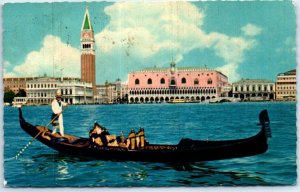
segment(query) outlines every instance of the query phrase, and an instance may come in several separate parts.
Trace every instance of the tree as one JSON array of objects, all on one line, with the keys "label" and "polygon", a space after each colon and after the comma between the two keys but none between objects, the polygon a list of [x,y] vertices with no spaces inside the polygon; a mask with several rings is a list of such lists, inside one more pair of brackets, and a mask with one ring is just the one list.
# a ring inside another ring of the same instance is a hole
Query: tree
[{"label": "tree", "polygon": [[26,97],[26,93],[24,89],[20,89],[19,92],[14,96],[19,97]]},{"label": "tree", "polygon": [[15,96],[14,92],[11,90],[10,90],[4,93],[4,102],[12,103],[13,100]]}]

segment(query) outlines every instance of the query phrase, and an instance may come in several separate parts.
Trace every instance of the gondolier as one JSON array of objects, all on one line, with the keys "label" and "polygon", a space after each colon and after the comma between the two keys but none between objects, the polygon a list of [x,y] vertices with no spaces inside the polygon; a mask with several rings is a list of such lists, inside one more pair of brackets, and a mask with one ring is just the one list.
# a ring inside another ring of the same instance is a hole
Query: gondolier
[{"label": "gondolier", "polygon": [[54,134],[56,133],[56,129],[59,128],[60,135],[63,136],[64,136],[64,128],[63,121],[62,108],[63,106],[67,106],[67,103],[63,102],[61,99],[62,95],[60,90],[57,90],[56,94],[56,98],[52,101],[52,115],[51,119],[55,119],[54,118],[56,119],[52,122],[53,128],[52,134]]}]

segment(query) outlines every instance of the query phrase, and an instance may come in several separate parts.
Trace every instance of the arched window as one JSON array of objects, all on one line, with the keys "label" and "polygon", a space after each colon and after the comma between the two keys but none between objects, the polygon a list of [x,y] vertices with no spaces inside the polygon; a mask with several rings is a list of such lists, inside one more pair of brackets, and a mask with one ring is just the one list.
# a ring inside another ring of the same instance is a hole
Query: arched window
[{"label": "arched window", "polygon": [[176,83],[174,79],[172,79],[170,83],[171,85],[175,85]]},{"label": "arched window", "polygon": [[152,84],[152,79],[150,77],[147,81],[148,84]]},{"label": "arched window", "polygon": [[198,85],[199,84],[199,80],[197,79],[194,80],[194,85]]},{"label": "arched window", "polygon": [[212,79],[210,77],[207,82],[207,84],[212,84]]},{"label": "arched window", "polygon": [[185,84],[186,82],[186,78],[182,78],[181,81],[182,84]]},{"label": "arched window", "polygon": [[163,77],[160,81],[160,84],[165,84],[165,79]]},{"label": "arched window", "polygon": [[135,81],[135,85],[139,85],[140,81],[139,83],[139,79],[136,79]]}]

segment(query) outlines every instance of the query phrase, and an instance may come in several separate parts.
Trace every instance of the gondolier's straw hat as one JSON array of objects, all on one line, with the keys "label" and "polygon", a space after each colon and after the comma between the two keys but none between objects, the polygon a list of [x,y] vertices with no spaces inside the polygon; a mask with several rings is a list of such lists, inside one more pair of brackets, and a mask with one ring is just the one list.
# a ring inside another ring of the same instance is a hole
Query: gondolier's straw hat
[{"label": "gondolier's straw hat", "polygon": [[56,93],[56,97],[61,97],[62,95],[60,90],[57,90]]}]

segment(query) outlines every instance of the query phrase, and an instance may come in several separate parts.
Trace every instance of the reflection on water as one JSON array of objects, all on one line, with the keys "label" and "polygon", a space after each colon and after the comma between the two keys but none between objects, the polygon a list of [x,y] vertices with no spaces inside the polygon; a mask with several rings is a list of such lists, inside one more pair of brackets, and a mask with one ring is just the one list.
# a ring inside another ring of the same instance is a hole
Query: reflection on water
[{"label": "reflection on water", "polygon": [[64,160],[62,160],[58,162],[57,165],[57,170],[59,176],[61,176],[57,178],[57,180],[61,180],[70,179],[73,177],[70,175],[69,174],[68,167],[68,163]]},{"label": "reflection on water", "polygon": [[[151,170],[168,170],[172,169],[178,172],[182,173],[180,177],[169,182],[179,183],[185,186],[188,185],[195,186],[199,185],[204,186],[213,186],[217,185],[228,186],[243,185],[244,182],[247,181],[248,185],[267,185],[267,184],[259,174],[255,175],[255,173],[251,173],[244,171],[226,171],[218,170],[218,167],[213,166],[206,162],[199,162],[195,163],[177,164],[172,163],[166,164],[150,164],[148,165]],[[221,178],[222,182],[219,182]]]}]

